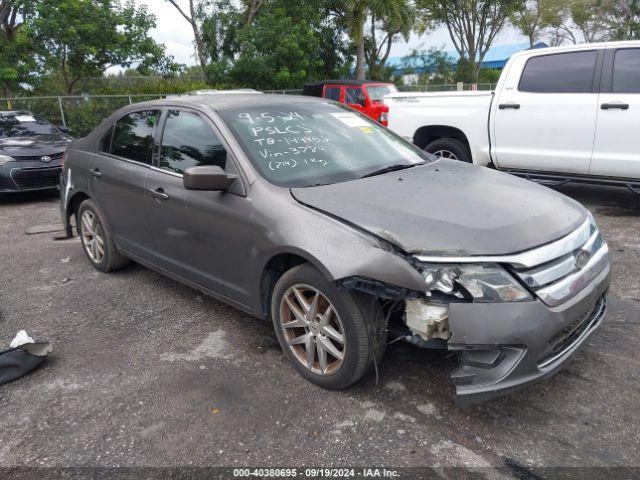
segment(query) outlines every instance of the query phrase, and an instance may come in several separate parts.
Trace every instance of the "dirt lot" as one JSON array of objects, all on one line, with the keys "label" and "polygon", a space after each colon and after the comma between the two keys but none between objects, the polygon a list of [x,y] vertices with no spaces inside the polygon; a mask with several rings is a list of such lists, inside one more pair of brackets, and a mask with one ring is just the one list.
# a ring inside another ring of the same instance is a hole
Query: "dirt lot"
[{"label": "dirt lot", "polygon": [[[17,330],[24,328],[35,337],[50,339],[54,350],[45,366],[28,376],[0,388],[0,466],[189,466],[235,465],[284,466],[460,466],[469,468],[504,465],[506,457],[541,475],[543,466],[640,466],[639,390],[640,380],[640,197],[624,190],[574,186],[561,191],[586,204],[596,216],[611,247],[615,266],[610,307],[605,323],[566,369],[550,380],[490,403],[464,410],[455,408],[448,376],[455,366],[446,355],[397,344],[390,347],[381,368],[379,386],[373,376],[346,392],[326,392],[302,380],[284,360],[270,326],[138,265],[108,276],[97,272],[88,264],[78,240],[53,241],[54,233],[25,235],[26,228],[58,222],[57,198],[48,194],[0,198],[0,344],[7,345]],[[499,473],[480,468],[475,473],[493,478]]]}]

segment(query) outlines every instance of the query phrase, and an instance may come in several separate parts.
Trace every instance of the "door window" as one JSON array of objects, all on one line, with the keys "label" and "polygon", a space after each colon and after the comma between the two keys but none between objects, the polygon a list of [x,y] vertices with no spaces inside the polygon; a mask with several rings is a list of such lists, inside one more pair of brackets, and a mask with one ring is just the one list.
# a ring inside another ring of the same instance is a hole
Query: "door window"
[{"label": "door window", "polygon": [[540,56],[529,59],[526,64],[520,81],[519,90],[525,92],[554,93],[591,93],[597,55],[597,51],[584,51]]},{"label": "door window", "polygon": [[613,80],[612,91],[615,93],[640,93],[640,49],[624,49],[616,51],[615,55],[613,73]]},{"label": "door window", "polygon": [[204,120],[196,114],[178,110],[169,110],[163,134],[159,168],[181,174],[188,168],[203,165],[216,165],[226,170],[227,156],[226,151],[218,137]]},{"label": "door window", "polygon": [[340,97],[341,89],[338,87],[328,87],[326,88],[325,89],[325,98],[335,101],[339,102],[340,101]]},{"label": "door window", "polygon": [[362,88],[346,88],[345,93],[345,103],[350,104],[357,104],[363,106],[367,105],[366,104],[365,96]]},{"label": "door window", "polygon": [[152,160],[153,133],[161,112],[158,110],[149,110],[134,112],[126,115],[116,122],[111,147],[111,153],[118,156],[150,165]]}]

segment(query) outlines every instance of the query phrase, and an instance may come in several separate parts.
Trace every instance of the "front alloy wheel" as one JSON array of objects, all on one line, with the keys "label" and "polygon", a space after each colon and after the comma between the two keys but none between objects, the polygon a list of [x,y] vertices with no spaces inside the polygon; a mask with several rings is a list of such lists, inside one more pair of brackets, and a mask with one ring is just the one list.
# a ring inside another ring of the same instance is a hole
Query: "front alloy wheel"
[{"label": "front alloy wheel", "polygon": [[296,284],[288,289],[282,298],[280,308],[281,328],[287,344],[298,361],[312,372],[321,375],[331,375],[341,368],[345,357],[344,329],[340,318],[333,305],[324,294],[312,286],[303,284]]},{"label": "front alloy wheel", "polygon": [[381,360],[386,344],[386,334],[384,328],[384,318],[376,300],[361,293],[337,288],[335,282],[329,281],[320,271],[310,264],[306,263],[294,267],[282,274],[273,288],[270,310],[275,332],[281,347],[294,368],[306,379],[324,388],[333,389],[343,389],[359,381],[375,363]]}]

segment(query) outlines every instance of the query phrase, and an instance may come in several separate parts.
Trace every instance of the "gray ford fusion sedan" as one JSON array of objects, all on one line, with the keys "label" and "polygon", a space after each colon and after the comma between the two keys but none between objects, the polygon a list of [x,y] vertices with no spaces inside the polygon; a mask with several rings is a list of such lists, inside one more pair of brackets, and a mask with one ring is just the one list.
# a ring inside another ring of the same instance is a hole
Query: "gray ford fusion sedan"
[{"label": "gray ford fusion sedan", "polygon": [[388,342],[402,340],[423,348],[445,349],[456,353],[460,364],[452,375],[459,405],[467,405],[497,396],[557,372],[603,321],[610,274],[609,251],[591,215],[575,201],[544,187],[489,169],[431,157],[365,116],[331,101],[306,97],[240,94],[182,97],[130,105],[114,113],[85,138],[75,140],[67,150],[61,179],[62,217],[69,237],[74,219],[87,259],[101,272],[115,271],[134,260],[258,317],[272,321],[280,345],[296,370],[311,382],[333,390],[349,387],[378,366]]}]

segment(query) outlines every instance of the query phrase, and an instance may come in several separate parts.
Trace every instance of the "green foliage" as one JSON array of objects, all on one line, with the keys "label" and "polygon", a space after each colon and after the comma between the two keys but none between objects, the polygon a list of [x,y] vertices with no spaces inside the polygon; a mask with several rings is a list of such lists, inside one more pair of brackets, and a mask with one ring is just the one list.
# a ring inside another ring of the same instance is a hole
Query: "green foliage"
[{"label": "green foliage", "polygon": [[459,74],[466,78],[469,74],[472,81],[477,80],[483,58],[498,34],[502,30],[509,18],[518,7],[522,0],[416,0],[416,4],[423,17],[422,24],[445,25],[450,33],[451,39],[457,52],[464,61],[459,66]]},{"label": "green foliage", "polygon": [[424,68],[425,72],[420,80],[421,85],[430,83],[439,84],[451,83],[454,79],[456,71],[450,59],[443,50],[433,47],[426,51],[421,49],[414,49],[407,55],[402,58],[402,66],[405,73],[411,73]]},{"label": "green foliage", "polygon": [[[212,58],[219,58],[207,67],[207,78],[213,83],[260,89],[287,89],[300,88],[305,81],[317,78],[328,78],[345,72],[345,45],[339,28],[325,16],[315,3],[308,1],[284,0],[273,0],[265,4],[249,25],[242,25],[243,13],[229,9],[217,14],[217,21],[204,22],[208,29],[203,37]],[[228,29],[221,36],[218,26],[222,14],[236,26]]]},{"label": "green foliage", "polygon": [[147,12],[144,6],[136,7],[133,0],[127,0],[124,4],[118,0],[40,0],[37,9],[37,16],[29,25],[29,33],[37,52],[37,58],[43,71],[58,75],[62,85],[63,93],[71,94],[78,91],[81,81],[89,77],[100,76],[108,68],[114,66],[128,67],[135,63],[139,64],[142,70],[148,70],[165,62],[165,69],[172,63],[164,58],[164,49],[148,36],[149,30],[155,26],[155,17]]}]

